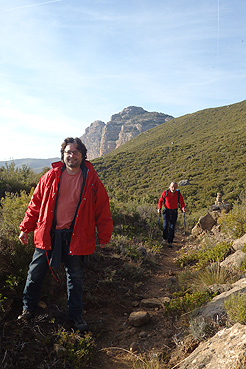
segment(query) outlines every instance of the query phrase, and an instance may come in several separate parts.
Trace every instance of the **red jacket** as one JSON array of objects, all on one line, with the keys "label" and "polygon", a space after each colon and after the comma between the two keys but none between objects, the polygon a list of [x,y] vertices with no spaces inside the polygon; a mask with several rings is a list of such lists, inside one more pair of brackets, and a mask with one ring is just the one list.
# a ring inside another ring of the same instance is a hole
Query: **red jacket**
[{"label": "red jacket", "polygon": [[[178,207],[178,192],[177,190],[172,194],[170,190],[169,190],[167,195],[165,199],[165,197],[166,191],[163,192],[159,200],[158,204],[158,208],[161,209],[164,201],[164,207],[168,209],[177,209]],[[185,205],[182,194],[180,192],[180,198],[179,200],[182,211],[185,207]]]},{"label": "red jacket", "polygon": [[[90,162],[84,161],[88,171],[81,202],[77,215],[74,227],[69,250],[70,255],[88,255],[93,254],[95,247],[96,234],[95,233],[95,226],[97,226],[99,243],[102,244],[109,242],[112,234],[113,224],[110,212],[110,207],[107,193],[95,170]],[[56,197],[63,164],[62,162],[52,163],[53,169],[49,170],[40,180],[34,192],[23,220],[20,226],[20,230],[27,233],[34,231],[34,239],[35,247],[47,250],[51,250],[51,241],[50,232],[53,220]]]}]

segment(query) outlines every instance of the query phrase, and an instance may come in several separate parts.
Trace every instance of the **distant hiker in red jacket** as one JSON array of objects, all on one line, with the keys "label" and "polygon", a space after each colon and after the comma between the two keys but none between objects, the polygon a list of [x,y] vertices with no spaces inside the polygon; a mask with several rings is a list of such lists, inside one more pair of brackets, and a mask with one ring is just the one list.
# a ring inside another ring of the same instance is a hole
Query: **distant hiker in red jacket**
[{"label": "distant hiker in red jacket", "polygon": [[163,239],[168,241],[168,247],[172,247],[172,244],[174,237],[175,226],[176,224],[178,212],[178,204],[180,203],[181,208],[184,213],[186,211],[184,202],[183,197],[179,190],[176,190],[178,186],[176,182],[171,182],[168,190],[164,191],[161,196],[158,203],[158,213],[161,213],[162,205],[164,206],[163,213]]},{"label": "distant hiker in red jacket", "polygon": [[93,254],[95,249],[96,234],[95,227],[97,227],[99,244],[102,247],[110,241],[113,227],[108,196],[104,187],[91,163],[86,160],[87,149],[80,139],[70,137],[65,139],[61,146],[61,162],[52,163],[52,169],[42,176],[34,192],[23,220],[20,226],[21,231],[19,238],[22,244],[27,244],[27,237],[29,232],[34,231],[35,252],[31,261],[23,294],[23,312],[18,318],[19,320],[31,318],[39,301],[43,281],[46,273],[49,268],[55,276],[53,268],[58,268],[61,262],[64,263],[67,279],[68,309],[70,318],[76,328],[82,332],[88,328],[86,323],[82,317],[83,308],[82,295],[83,269],[86,263],[87,256]]}]

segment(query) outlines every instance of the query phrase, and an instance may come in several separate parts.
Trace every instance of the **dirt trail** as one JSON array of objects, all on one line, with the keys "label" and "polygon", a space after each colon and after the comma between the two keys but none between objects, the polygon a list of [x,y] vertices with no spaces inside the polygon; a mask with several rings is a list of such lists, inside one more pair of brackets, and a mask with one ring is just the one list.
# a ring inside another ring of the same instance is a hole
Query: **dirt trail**
[{"label": "dirt trail", "polygon": [[[155,267],[151,270],[151,274],[139,288],[137,293],[126,293],[123,299],[119,299],[118,296],[111,296],[100,309],[97,315],[88,309],[86,316],[88,321],[93,328],[94,333],[99,335],[97,343],[98,347],[98,354],[97,359],[87,368],[117,369],[132,368],[132,360],[135,360],[134,351],[129,354],[131,344],[135,344],[137,349],[135,353],[151,353],[168,355],[175,345],[172,338],[176,330],[175,323],[169,318],[164,317],[163,308],[144,308],[138,303],[144,298],[155,298],[169,296],[173,284],[175,287],[176,276],[180,269],[175,262],[179,250],[185,245],[186,239],[181,233],[177,233],[172,248],[164,247],[155,260]],[[128,322],[128,318],[131,312],[141,310],[148,311],[151,317],[151,321],[144,326],[136,328],[131,327]],[[97,324],[101,318],[103,324]],[[144,337],[140,338],[141,334]]]}]

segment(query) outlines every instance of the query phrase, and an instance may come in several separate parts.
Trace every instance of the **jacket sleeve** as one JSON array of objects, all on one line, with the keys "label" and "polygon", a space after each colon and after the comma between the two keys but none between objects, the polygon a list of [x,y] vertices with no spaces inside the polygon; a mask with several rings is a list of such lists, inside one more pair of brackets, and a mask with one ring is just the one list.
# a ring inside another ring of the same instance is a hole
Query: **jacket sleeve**
[{"label": "jacket sleeve", "polygon": [[109,242],[110,241],[113,229],[113,223],[110,211],[110,207],[108,195],[105,188],[99,178],[98,176],[95,185],[95,220],[98,232],[98,237],[100,245],[101,244],[105,244]]},{"label": "jacket sleeve", "polygon": [[41,195],[42,188],[41,179],[40,181],[36,188],[35,189],[30,202],[29,204],[23,220],[20,225],[20,230],[26,233],[28,233],[35,230],[39,215],[40,208],[41,204],[41,200],[42,196]]},{"label": "jacket sleeve", "polygon": [[164,191],[161,196],[158,203],[158,209],[161,209],[162,207],[165,196],[166,191]]}]

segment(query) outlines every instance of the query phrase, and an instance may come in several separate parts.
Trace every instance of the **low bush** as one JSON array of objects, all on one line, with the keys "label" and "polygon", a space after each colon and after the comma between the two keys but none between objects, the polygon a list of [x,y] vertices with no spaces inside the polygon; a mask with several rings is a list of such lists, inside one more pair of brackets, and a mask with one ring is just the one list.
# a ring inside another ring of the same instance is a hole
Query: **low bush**
[{"label": "low bush", "polygon": [[246,324],[246,294],[240,292],[236,294],[232,294],[224,303],[227,314],[230,320],[234,323],[238,322],[244,324]]},{"label": "low bush", "polygon": [[58,343],[64,348],[63,353],[64,358],[67,360],[70,365],[68,366],[77,369],[86,367],[88,363],[91,359],[95,348],[95,342],[90,333],[85,334],[83,338],[78,334],[74,333],[67,334],[69,333],[63,331],[60,333]]},{"label": "low bush", "polygon": [[238,204],[234,205],[233,210],[228,213],[222,213],[220,219],[219,217],[218,222],[221,226],[222,231],[232,237],[236,239],[236,238],[240,238],[242,236],[246,233],[246,202],[244,201],[243,200],[242,204]]},{"label": "low bush", "polygon": [[175,316],[179,316],[181,314],[189,313],[196,309],[197,308],[203,305],[211,299],[208,292],[207,291],[203,292],[196,291],[192,293],[188,292],[184,293],[180,296],[181,292],[173,294],[174,298],[169,303],[165,303],[165,315]]},{"label": "low bush", "polygon": [[11,291],[11,295],[21,285],[24,283],[26,276],[28,265],[28,260],[31,260],[34,247],[33,236],[29,235],[28,245],[23,246],[20,242],[18,238],[20,231],[19,226],[23,218],[32,194],[28,195],[25,191],[21,191],[20,195],[7,193],[5,197],[1,199],[1,203],[0,214],[1,218],[0,227],[0,259],[1,263],[0,270],[0,277],[1,285],[5,292]]},{"label": "low bush", "polygon": [[189,265],[196,265],[196,267],[201,268],[206,266],[210,263],[223,261],[229,254],[231,250],[231,243],[228,243],[224,241],[213,246],[209,245],[203,245],[199,250],[193,251],[189,253],[185,253],[177,259],[177,262],[179,266],[183,267]]},{"label": "low bush", "polygon": [[9,193],[19,193],[22,191],[30,192],[31,188],[36,186],[40,176],[36,174],[31,168],[26,165],[24,165],[20,168],[15,167],[15,163],[11,162],[10,164],[6,163],[5,166],[0,167],[0,198],[4,197],[6,192]]},{"label": "low bush", "polygon": [[131,238],[136,237],[142,240],[152,241],[161,235],[160,227],[158,224],[158,218],[157,207],[151,204],[143,204],[136,201],[123,202],[119,202],[116,198],[110,200],[111,213],[113,220],[114,227],[113,234],[116,235],[124,235]]}]

